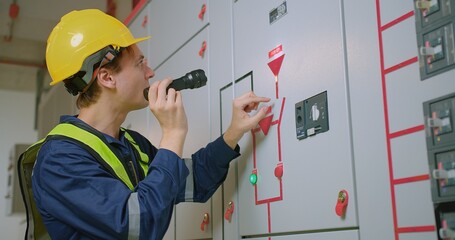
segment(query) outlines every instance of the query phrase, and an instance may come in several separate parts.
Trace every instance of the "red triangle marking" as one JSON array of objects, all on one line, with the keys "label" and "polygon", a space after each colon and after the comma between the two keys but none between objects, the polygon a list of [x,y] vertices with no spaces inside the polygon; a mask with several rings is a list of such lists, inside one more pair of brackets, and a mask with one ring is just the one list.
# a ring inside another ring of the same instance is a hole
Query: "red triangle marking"
[{"label": "red triangle marking", "polygon": [[268,63],[268,65],[271,70],[275,76],[278,76],[280,70],[285,54],[284,54],[279,57]]},{"label": "red triangle marking", "polygon": [[273,118],[273,114],[272,114],[268,116],[267,116],[261,120],[258,122],[260,123],[258,123],[261,129],[265,136],[266,135],[267,135]]}]

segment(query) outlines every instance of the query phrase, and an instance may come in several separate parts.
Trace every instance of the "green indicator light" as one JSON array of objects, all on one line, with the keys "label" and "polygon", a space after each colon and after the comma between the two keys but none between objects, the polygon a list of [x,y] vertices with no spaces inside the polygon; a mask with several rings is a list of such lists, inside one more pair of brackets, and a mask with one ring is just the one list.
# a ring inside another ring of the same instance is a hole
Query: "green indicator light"
[{"label": "green indicator light", "polygon": [[257,175],[253,173],[250,175],[250,182],[253,186],[254,185],[257,183]]}]

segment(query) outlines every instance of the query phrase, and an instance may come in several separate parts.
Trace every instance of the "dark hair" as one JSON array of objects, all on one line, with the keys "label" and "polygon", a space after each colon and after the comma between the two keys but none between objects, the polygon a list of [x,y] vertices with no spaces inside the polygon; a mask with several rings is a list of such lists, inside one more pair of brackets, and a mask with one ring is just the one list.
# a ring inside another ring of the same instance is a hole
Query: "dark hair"
[{"label": "dark hair", "polygon": [[[99,97],[101,92],[101,88],[100,87],[96,82],[96,75],[95,78],[90,85],[86,91],[79,94],[76,103],[77,108],[80,109],[89,106],[97,101]],[[121,67],[120,64],[121,60],[124,55],[123,52],[126,51],[129,53],[132,52],[132,47],[130,46],[118,53],[118,54],[113,60],[101,67],[109,70],[113,72],[113,73],[117,73],[121,71]],[[93,66],[96,67],[97,69],[97,66]]]}]

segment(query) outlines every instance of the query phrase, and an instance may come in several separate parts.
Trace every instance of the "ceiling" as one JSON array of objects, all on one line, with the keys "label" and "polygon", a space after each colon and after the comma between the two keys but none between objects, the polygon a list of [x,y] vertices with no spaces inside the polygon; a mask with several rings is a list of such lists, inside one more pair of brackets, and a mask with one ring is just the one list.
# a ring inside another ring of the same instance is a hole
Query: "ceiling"
[{"label": "ceiling", "polygon": [[[0,0],[0,90],[25,91],[35,91],[38,72],[43,70],[47,73],[45,67],[45,54],[46,40],[52,29],[57,23],[62,15],[73,10],[88,8],[95,8],[106,11],[109,2],[114,2],[115,6],[115,16],[122,21],[128,16],[132,9],[132,0]],[[10,6],[14,3],[20,8],[16,18],[12,19],[10,16]],[[48,80],[48,74],[44,74]]]}]

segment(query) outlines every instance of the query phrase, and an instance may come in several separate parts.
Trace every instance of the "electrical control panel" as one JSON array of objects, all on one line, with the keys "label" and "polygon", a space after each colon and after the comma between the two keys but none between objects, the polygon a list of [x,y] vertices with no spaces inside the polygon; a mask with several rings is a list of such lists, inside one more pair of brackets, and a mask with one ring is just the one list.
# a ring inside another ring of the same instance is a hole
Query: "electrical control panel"
[{"label": "electrical control panel", "polygon": [[432,181],[431,183],[432,187],[432,192],[433,202],[437,203],[444,202],[455,201],[455,148],[448,149],[447,148],[429,152],[429,157]]},{"label": "electrical control panel", "polygon": [[437,227],[438,239],[443,240],[451,240],[455,239],[455,206],[452,204],[442,204],[438,206],[437,206],[435,214],[437,221]]},{"label": "electrical control panel", "polygon": [[295,116],[296,132],[296,136],[299,140],[307,137],[307,136],[304,123],[305,118],[304,101],[301,101],[295,104]]},{"label": "electrical control panel", "polygon": [[455,54],[454,50],[455,46],[454,37],[454,24],[451,22],[444,25],[438,27],[428,32],[422,33],[419,36],[420,65],[421,78],[425,79],[448,70],[455,67]]},{"label": "electrical control panel", "polygon": [[432,25],[433,24],[445,19],[449,19],[449,18],[453,17],[454,7],[455,7],[451,0],[415,0],[415,4],[416,12],[415,16],[416,18],[416,28],[420,33],[420,30]]},{"label": "electrical control panel", "polygon": [[426,125],[426,139],[430,171],[432,198],[435,210],[435,215],[438,227],[438,235],[439,239],[455,239],[455,144],[455,133],[453,127],[455,116],[455,93],[452,93],[423,103],[424,111],[424,117]]},{"label": "electrical control panel", "polygon": [[327,91],[321,93],[302,101],[295,104],[295,111],[296,133],[298,140],[320,133],[325,132],[329,130],[328,111],[327,95]]},{"label": "electrical control panel", "polygon": [[[309,9],[307,2],[297,0],[245,1],[198,1],[175,8],[174,0],[150,1],[148,18],[139,14],[135,28],[154,36],[145,50],[158,79],[197,67],[207,69],[210,84],[205,88],[182,92],[189,126],[185,153],[189,153],[204,142],[215,139],[229,127],[232,114],[232,100],[249,91],[272,100],[264,105],[267,109],[265,117],[239,141],[241,155],[232,161],[225,181],[208,204],[178,204],[166,239],[357,239],[379,240],[386,239],[454,239],[454,210],[447,207],[455,205],[454,163],[455,155],[454,96],[439,97],[454,92],[455,45],[454,0],[370,1],[315,1]],[[150,112],[140,121],[129,121],[135,129],[141,123],[147,128],[152,142],[158,142],[154,117]],[[206,58],[190,57],[207,47]],[[423,101],[425,114],[423,119],[422,106]]]},{"label": "electrical control panel", "polygon": [[455,50],[454,25],[455,15],[453,14],[455,1],[451,0],[415,0],[416,30],[417,38],[417,42],[419,50],[420,74],[422,80],[444,72],[455,67]]},{"label": "electrical control panel", "polygon": [[455,117],[455,93],[428,101],[423,104],[424,108],[424,113],[426,125],[426,138],[431,178],[432,176],[432,192],[433,202],[437,203],[442,202],[455,201],[455,132],[453,128]]},{"label": "electrical control panel", "polygon": [[427,144],[428,148],[434,148],[440,146],[447,146],[455,143],[455,128],[454,124],[455,116],[455,94],[450,94],[424,103],[424,111],[426,126],[426,136]]}]

